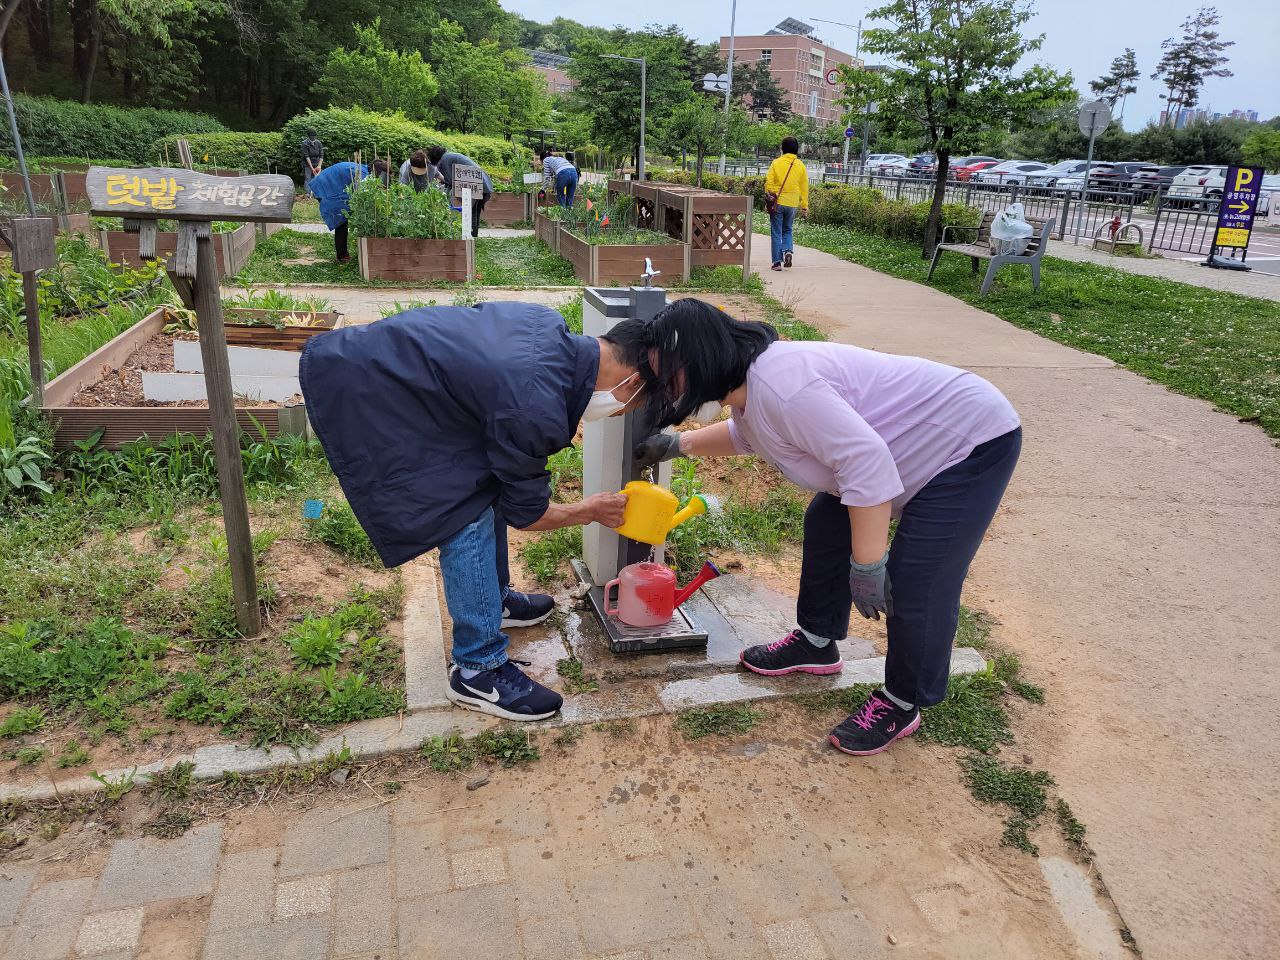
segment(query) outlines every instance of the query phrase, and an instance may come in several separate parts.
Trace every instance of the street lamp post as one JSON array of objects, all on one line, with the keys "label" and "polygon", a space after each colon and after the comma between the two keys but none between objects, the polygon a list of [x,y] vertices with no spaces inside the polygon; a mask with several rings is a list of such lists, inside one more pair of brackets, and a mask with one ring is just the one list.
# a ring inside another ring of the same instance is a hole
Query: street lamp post
[{"label": "street lamp post", "polygon": [[719,163],[718,172],[723,176],[726,166],[727,141],[729,133],[729,122],[734,63],[734,52],[736,25],[736,8],[737,0],[732,0],[731,13],[731,26],[729,38],[729,49],[727,67],[727,74],[728,84],[725,95],[725,141]]},{"label": "street lamp post", "polygon": [[604,59],[615,59],[639,64],[641,68],[640,130],[639,137],[637,165],[637,179],[643,181],[645,177],[645,141],[646,107],[647,61],[644,57],[636,58],[613,54],[601,54]]},{"label": "street lamp post", "polygon": [[[827,20],[820,18],[809,18],[816,21],[844,27],[856,31],[856,42],[854,59],[860,61],[860,50],[863,19],[859,19],[856,25],[838,21]],[[868,129],[868,116],[864,111],[862,141],[860,159],[860,166],[865,166],[867,151],[866,141]],[[849,148],[849,137],[845,137],[844,142],[842,162],[842,169],[847,168]],[[847,123],[849,118],[845,118]]]}]

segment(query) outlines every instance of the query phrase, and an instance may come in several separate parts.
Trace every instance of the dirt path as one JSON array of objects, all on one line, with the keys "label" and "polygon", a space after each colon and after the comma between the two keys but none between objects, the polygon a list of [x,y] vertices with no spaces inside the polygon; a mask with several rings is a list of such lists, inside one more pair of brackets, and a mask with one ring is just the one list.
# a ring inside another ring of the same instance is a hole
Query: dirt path
[{"label": "dirt path", "polygon": [[894,279],[820,252],[801,248],[795,269],[782,275],[768,270],[767,243],[758,238],[752,249],[769,291],[837,340],[886,351],[917,354],[976,370],[1004,390],[1024,417],[1024,456],[1000,514],[972,570],[967,597],[999,617],[998,639],[1022,653],[1030,676],[1048,687],[1048,706],[1031,737],[1086,826],[1103,877],[1147,958],[1273,957],[1280,920],[1280,740],[1275,733],[1280,686],[1280,574],[1280,453],[1261,431],[1090,355],[1047,341],[924,286]]}]

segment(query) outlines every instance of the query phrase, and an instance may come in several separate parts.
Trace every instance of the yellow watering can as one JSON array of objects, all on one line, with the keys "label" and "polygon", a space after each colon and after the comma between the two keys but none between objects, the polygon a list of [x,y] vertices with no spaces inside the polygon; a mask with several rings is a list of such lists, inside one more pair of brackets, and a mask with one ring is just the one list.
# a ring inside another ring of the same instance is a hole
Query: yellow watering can
[{"label": "yellow watering can", "polygon": [[619,534],[633,540],[657,546],[663,544],[672,529],[690,518],[718,508],[718,502],[713,496],[700,494],[691,497],[683,509],[679,509],[679,501],[668,489],[646,481],[631,481],[622,488],[627,497],[623,524],[616,530]]}]

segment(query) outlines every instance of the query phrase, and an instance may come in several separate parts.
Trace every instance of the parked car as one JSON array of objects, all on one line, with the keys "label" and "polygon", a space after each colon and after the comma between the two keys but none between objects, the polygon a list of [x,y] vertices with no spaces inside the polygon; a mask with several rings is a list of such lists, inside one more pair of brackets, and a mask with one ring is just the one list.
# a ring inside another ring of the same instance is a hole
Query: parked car
[{"label": "parked car", "polygon": [[[1084,186],[1084,166],[1082,165],[1078,173],[1059,178],[1055,186],[1057,192],[1081,191]],[[1089,168],[1089,178],[1092,186],[1097,183],[1096,177],[1099,172],[1104,172],[1114,165],[1109,162],[1101,162],[1095,161]]]},{"label": "parked car", "polygon": [[1083,160],[1063,160],[1048,167],[1044,170],[1028,177],[1026,182],[1028,186],[1049,189],[1056,188],[1062,178],[1082,174],[1087,162]]},{"label": "parked car", "polygon": [[923,153],[911,158],[905,170],[905,177],[924,178],[931,176],[936,169],[936,159],[933,154]]},{"label": "parked car", "polygon": [[981,171],[995,166],[1002,161],[991,159],[993,160],[983,160],[967,163],[962,166],[952,168],[950,174],[956,181],[967,182],[976,174]]},{"label": "parked car", "polygon": [[1256,215],[1260,217],[1265,216],[1270,216],[1273,209],[1280,210],[1280,174],[1273,174],[1264,176],[1260,192]]},{"label": "parked car", "polygon": [[1188,167],[1184,172],[1174,177],[1167,195],[1170,200],[1181,206],[1198,205],[1207,199],[1216,200],[1220,198],[1225,177],[1226,167],[1218,165],[1197,165]]},{"label": "parked car", "polygon": [[1135,189],[1149,196],[1159,192],[1167,191],[1175,177],[1189,168],[1185,165],[1173,165],[1156,167],[1152,166],[1145,167],[1134,173],[1133,178]]},{"label": "parked car", "polygon": [[1111,192],[1122,192],[1134,189],[1134,176],[1139,170],[1148,169],[1153,172],[1158,169],[1157,165],[1138,161],[1111,162],[1105,166],[1097,165],[1090,169],[1090,190],[1103,190]]},{"label": "parked car", "polygon": [[879,153],[868,155],[866,165],[870,168],[874,167],[880,164],[896,161],[905,161],[909,158],[903,155],[894,153]]},{"label": "parked car", "polygon": [[1038,161],[1007,160],[983,170],[976,175],[976,181],[981,184],[991,186],[1011,184],[1025,184],[1029,175],[1045,170],[1049,165]]},{"label": "parked car", "polygon": [[896,159],[881,162],[878,164],[869,168],[874,175],[883,176],[901,177],[905,175],[909,162],[907,158],[903,157]]}]

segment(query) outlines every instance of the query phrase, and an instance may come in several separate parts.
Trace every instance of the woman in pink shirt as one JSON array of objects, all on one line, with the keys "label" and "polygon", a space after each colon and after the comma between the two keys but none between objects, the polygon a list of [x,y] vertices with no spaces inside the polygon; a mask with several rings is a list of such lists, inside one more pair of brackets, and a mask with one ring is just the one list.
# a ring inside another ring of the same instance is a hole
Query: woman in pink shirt
[{"label": "woman in pink shirt", "polygon": [[[840,344],[779,341],[768,324],[738,321],[706,303],[686,298],[670,306],[650,322],[626,321],[609,332],[625,366],[635,366],[646,380],[647,413],[657,429],[693,418],[709,425],[693,431],[652,435],[636,450],[642,464],[674,458],[756,454],[815,495],[806,511],[796,630],[774,643],[749,648],[740,656],[744,668],[765,675],[838,673],[844,666],[836,643],[846,637],[853,606],[866,618],[887,617],[888,647],[885,684],[830,734],[831,744],[852,755],[876,754],[920,727],[920,710],[944,699],[964,577],[1001,500],[1021,449],[1018,413],[995,387],[973,373],[916,357],[896,356]],[[890,519],[899,521],[890,547]],[[714,423],[726,405],[731,418]]]}]

